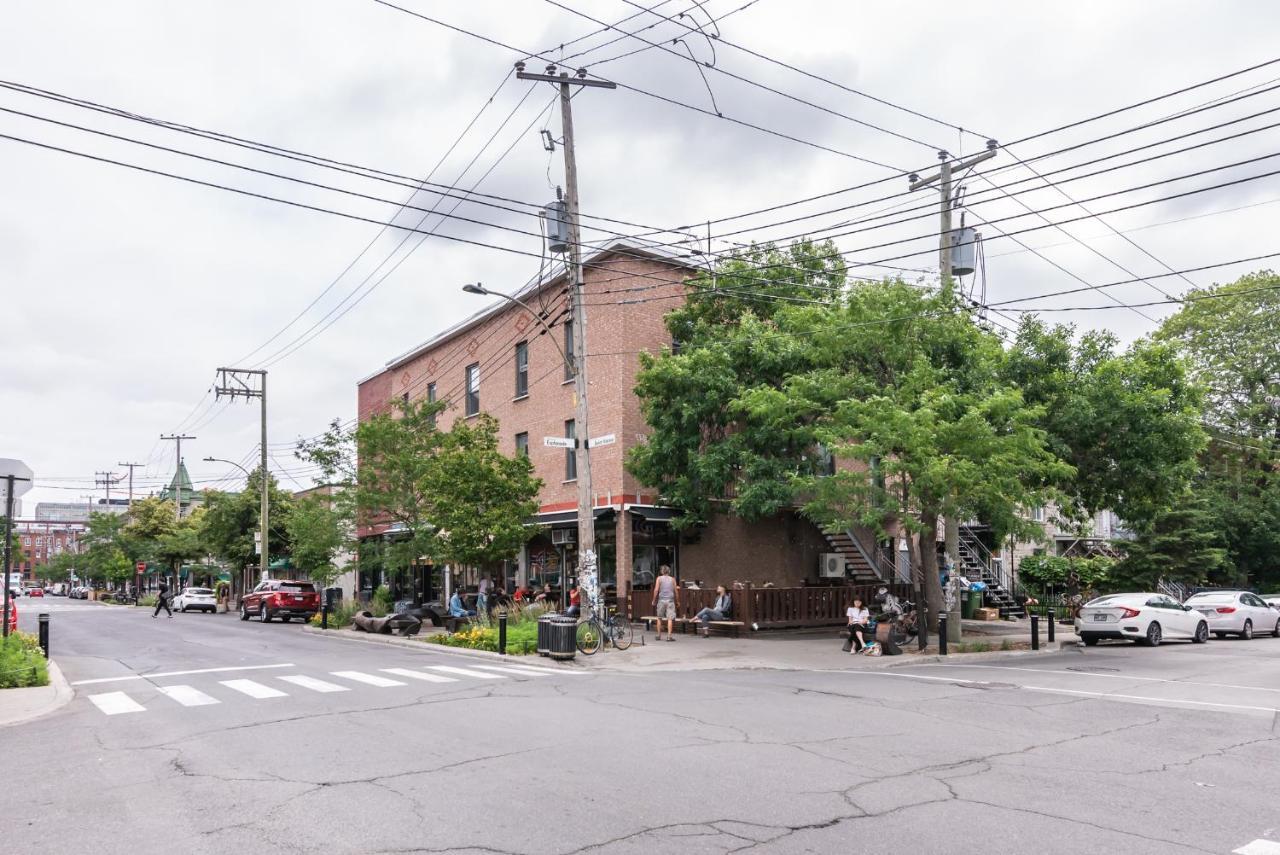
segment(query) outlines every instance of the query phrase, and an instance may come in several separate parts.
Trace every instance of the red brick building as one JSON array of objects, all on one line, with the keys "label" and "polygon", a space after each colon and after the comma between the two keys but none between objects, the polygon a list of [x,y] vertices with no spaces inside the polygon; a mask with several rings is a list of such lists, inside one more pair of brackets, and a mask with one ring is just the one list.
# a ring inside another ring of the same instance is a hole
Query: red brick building
[{"label": "red brick building", "polygon": [[78,552],[80,539],[85,531],[84,523],[14,519],[14,530],[22,549],[23,561],[14,563],[12,573],[22,572],[24,582],[34,581],[34,569],[49,563],[55,556],[64,552]]},{"label": "red brick building", "polygon": [[[622,465],[628,449],[645,438],[647,427],[633,389],[641,352],[657,353],[672,344],[662,318],[683,301],[685,282],[698,268],[664,250],[618,242],[586,258],[585,291],[591,438],[614,435],[614,443],[591,450],[601,582],[606,588],[648,585],[661,564],[671,564],[679,577],[712,585],[737,579],[791,586],[817,579],[821,554],[843,551],[813,525],[791,514],[751,524],[732,517],[717,518],[707,529],[681,537],[669,526],[672,510],[661,506],[653,488],[637,483]],[[359,417],[362,421],[398,397],[449,401],[439,427],[447,430],[454,420],[484,412],[499,419],[502,449],[510,454],[527,449],[536,474],[544,483],[537,522],[547,528],[528,542],[518,559],[499,570],[508,585],[523,581],[561,583],[561,570],[576,564],[576,477],[571,450],[544,446],[544,438],[579,436],[574,419],[574,384],[556,344],[569,351],[567,287],[563,271],[519,289],[489,282],[495,290],[510,293],[544,316],[557,340],[553,343],[532,313],[504,299],[496,302],[391,361],[381,370],[358,383]]]}]

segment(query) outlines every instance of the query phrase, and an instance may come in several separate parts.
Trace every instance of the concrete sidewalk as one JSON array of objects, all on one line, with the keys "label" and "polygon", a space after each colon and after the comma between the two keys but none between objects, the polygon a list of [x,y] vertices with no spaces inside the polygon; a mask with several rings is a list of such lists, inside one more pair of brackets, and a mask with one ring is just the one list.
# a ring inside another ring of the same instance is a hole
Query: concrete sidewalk
[{"label": "concrete sidewalk", "polygon": [[0,727],[22,723],[53,712],[70,702],[75,694],[57,665],[53,660],[47,663],[49,678],[49,685],[41,687],[6,689],[0,690]]}]

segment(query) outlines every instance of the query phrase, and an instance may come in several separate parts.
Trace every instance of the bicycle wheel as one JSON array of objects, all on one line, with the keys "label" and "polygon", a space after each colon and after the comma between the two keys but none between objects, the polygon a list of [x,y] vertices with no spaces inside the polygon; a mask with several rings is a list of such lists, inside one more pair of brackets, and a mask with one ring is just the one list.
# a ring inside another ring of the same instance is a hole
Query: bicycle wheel
[{"label": "bicycle wheel", "polygon": [[577,624],[576,633],[576,641],[577,649],[585,655],[592,655],[600,649],[602,643],[603,633],[599,624],[594,619]]},{"label": "bicycle wheel", "polygon": [[633,639],[633,629],[629,621],[625,617],[614,615],[608,620],[608,626],[611,641],[617,650],[625,650],[631,646]]}]

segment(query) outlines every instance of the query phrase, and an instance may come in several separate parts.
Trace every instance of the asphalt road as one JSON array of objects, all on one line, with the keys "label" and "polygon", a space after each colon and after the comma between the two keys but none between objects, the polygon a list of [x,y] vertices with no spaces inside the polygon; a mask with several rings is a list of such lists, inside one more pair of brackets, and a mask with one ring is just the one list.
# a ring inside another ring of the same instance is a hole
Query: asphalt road
[{"label": "asphalt road", "polygon": [[[1226,641],[1145,649],[1122,644],[1036,656],[858,672],[834,645],[830,669],[627,673],[572,668],[524,673],[495,671],[477,660],[302,634],[299,627],[199,614],[153,619],[147,611],[51,599],[53,653],[78,693],[68,707],[35,722],[0,731],[6,797],[0,820],[0,853],[484,852],[488,853],[971,852],[1280,853],[1280,640]],[[22,624],[33,627],[37,605],[23,609]]]}]

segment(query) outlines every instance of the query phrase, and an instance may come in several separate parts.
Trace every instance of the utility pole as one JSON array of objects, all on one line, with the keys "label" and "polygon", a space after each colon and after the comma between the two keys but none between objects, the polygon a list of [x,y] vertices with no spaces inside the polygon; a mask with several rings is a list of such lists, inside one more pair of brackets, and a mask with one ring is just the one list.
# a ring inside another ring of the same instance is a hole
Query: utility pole
[{"label": "utility pole", "polygon": [[[568,225],[567,267],[569,272],[573,307],[574,378],[575,382],[575,450],[578,500],[578,584],[592,594],[597,592],[597,558],[594,548],[594,497],[589,453],[588,384],[586,356],[587,337],[579,214],[580,209],[570,86],[615,89],[617,84],[607,81],[586,79],[586,69],[579,69],[573,78],[567,70],[556,73],[555,65],[548,65],[545,74],[525,73],[523,61],[515,65],[518,79],[548,82],[559,85],[566,183],[566,214]],[[583,615],[589,615],[594,604],[585,596],[581,604]]]},{"label": "utility pole", "polygon": [[176,454],[177,462],[174,481],[175,493],[176,518],[179,522],[182,517],[182,489],[179,475],[182,465],[181,447],[183,440],[193,440],[198,437],[187,435],[171,435],[161,435],[161,440],[172,440],[176,442]]},{"label": "utility pole", "polygon": [[[912,173],[909,188],[912,191],[938,183],[940,205],[939,262],[940,280],[944,287],[951,285],[955,238],[952,225],[952,211],[955,206],[953,190],[953,170],[966,170],[997,155],[999,147],[994,139],[988,139],[986,152],[953,162],[948,152],[939,150],[940,169],[938,173],[923,179]],[[959,538],[960,521],[957,512],[944,516],[944,536],[945,552],[949,568],[948,591],[944,593],[944,602],[948,612],[947,629],[948,641],[961,642],[961,608],[958,587],[958,578],[960,569]],[[936,548],[936,546],[922,544],[922,548]]]},{"label": "utility pole", "polygon": [[110,514],[110,495],[111,487],[121,480],[121,476],[117,476],[108,471],[95,473],[95,486],[105,486],[105,495],[108,512]]},{"label": "utility pole", "polygon": [[118,463],[117,465],[128,468],[128,494],[129,492],[128,506],[131,510],[134,498],[133,482],[134,474],[134,470],[144,465],[139,463]]},{"label": "utility pole", "polygon": [[218,368],[218,382],[215,388],[216,399],[227,396],[234,400],[238,397],[248,399],[259,398],[261,406],[260,417],[260,478],[261,482],[259,547],[260,567],[260,578],[265,580],[269,573],[269,494],[267,428],[267,370]]}]

